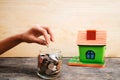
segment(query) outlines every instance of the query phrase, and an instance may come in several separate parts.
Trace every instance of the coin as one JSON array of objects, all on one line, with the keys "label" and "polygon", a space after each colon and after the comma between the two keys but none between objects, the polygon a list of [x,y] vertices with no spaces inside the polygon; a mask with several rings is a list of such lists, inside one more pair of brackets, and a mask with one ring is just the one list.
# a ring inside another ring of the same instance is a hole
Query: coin
[{"label": "coin", "polygon": [[41,67],[41,63],[43,62],[43,56],[42,58],[40,54],[38,57],[38,67]]},{"label": "coin", "polygon": [[57,74],[61,71],[59,70],[55,71],[51,74]]},{"label": "coin", "polygon": [[53,71],[49,69],[48,68],[45,72],[47,75],[51,75]]},{"label": "coin", "polygon": [[60,72],[61,63],[58,56],[60,55],[52,54],[41,54],[43,55],[39,55],[38,58],[38,70],[40,74],[44,75],[48,75],[49,76],[54,75]]},{"label": "coin", "polygon": [[45,74],[45,72],[47,68],[47,64],[46,63],[42,63],[40,69],[42,74]]},{"label": "coin", "polygon": [[58,61],[54,61],[54,63],[53,61],[54,65],[58,65]]},{"label": "coin", "polygon": [[62,62],[60,59],[57,66],[57,70],[60,70]]},{"label": "coin", "polygon": [[54,63],[50,63],[48,66],[48,69],[52,70],[54,67]]},{"label": "coin", "polygon": [[46,54],[45,57],[48,61],[50,60],[49,55],[50,54]]},{"label": "coin", "polygon": [[50,54],[49,57],[53,60],[58,61],[58,58],[57,60],[56,55],[52,54]]},{"label": "coin", "polygon": [[56,71],[57,69],[55,65],[52,70],[52,71]]}]

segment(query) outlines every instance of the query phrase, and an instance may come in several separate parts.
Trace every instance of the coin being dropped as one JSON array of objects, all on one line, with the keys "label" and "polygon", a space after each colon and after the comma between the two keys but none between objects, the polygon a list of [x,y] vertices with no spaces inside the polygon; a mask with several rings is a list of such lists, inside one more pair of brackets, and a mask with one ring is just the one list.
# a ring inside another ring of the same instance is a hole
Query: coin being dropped
[{"label": "coin being dropped", "polygon": [[48,66],[48,69],[52,70],[54,67],[54,63],[50,63]]}]

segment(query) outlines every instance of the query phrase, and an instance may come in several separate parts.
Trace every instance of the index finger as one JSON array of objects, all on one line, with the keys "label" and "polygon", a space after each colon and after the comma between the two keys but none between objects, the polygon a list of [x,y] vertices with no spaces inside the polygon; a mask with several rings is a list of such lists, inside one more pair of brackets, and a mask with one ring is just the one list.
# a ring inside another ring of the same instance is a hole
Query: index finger
[{"label": "index finger", "polygon": [[50,36],[51,41],[54,41],[54,36],[52,30],[48,27],[43,27],[47,32]]},{"label": "index finger", "polygon": [[47,29],[42,28],[44,27],[37,26],[33,28],[35,29],[35,30],[39,32],[40,32],[40,35],[41,33],[44,37],[47,44],[49,44],[50,40],[50,39],[46,30]]}]

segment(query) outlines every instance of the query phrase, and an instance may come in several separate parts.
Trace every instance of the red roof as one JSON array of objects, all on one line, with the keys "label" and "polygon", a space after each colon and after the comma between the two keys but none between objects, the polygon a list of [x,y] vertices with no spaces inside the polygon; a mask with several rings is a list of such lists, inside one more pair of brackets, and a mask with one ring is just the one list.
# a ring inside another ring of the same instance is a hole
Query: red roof
[{"label": "red roof", "polygon": [[89,30],[85,31],[79,31],[78,34],[77,45],[106,45],[106,31],[104,31],[96,30],[98,31],[94,30]]}]

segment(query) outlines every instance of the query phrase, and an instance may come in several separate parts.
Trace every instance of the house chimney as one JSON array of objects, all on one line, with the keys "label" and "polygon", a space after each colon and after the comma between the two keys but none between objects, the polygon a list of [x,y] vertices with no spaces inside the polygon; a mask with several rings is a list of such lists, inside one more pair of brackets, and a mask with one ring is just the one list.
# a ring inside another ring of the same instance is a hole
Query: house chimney
[{"label": "house chimney", "polygon": [[96,30],[87,30],[87,37],[86,35],[87,40],[96,40]]}]

